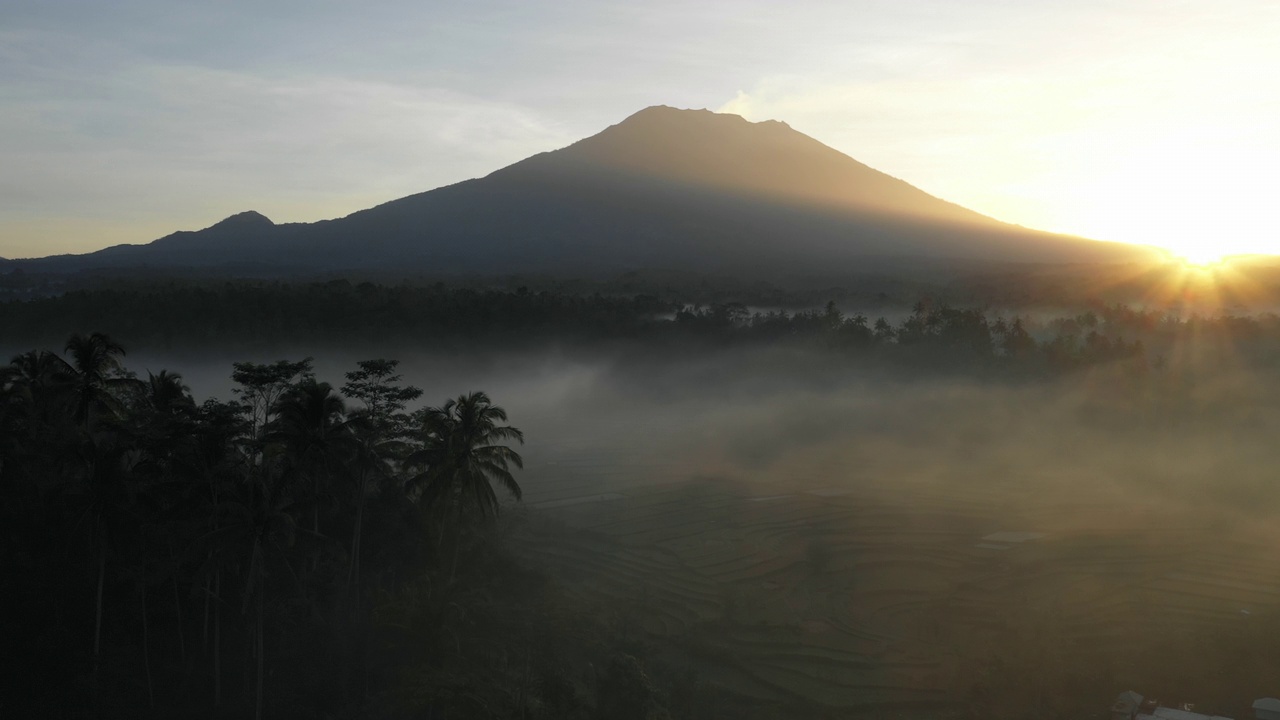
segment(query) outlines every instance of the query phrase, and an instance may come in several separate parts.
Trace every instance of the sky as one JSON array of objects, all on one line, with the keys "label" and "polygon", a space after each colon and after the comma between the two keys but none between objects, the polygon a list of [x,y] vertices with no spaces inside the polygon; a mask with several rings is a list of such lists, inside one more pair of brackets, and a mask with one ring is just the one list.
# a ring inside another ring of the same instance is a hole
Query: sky
[{"label": "sky", "polygon": [[195,230],[250,208],[282,223],[334,218],[396,198],[486,174],[532,154],[565,146],[653,104],[733,112],[752,120],[776,119],[878,169],[953,202],[1015,224],[1095,238],[1161,245],[1201,260],[1233,253],[1280,252],[1280,3],[1273,0],[1086,0],[1031,2],[1009,0],[673,1],[610,4],[580,0],[501,2],[366,1],[3,0],[0,4],[0,257],[32,257],[149,241],[180,229]]}]

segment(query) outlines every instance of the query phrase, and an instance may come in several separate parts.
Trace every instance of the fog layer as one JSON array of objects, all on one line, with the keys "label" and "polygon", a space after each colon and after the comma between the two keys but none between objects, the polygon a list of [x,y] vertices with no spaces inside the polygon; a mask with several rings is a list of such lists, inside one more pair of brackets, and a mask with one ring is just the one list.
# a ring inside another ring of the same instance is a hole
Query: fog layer
[{"label": "fog layer", "polygon": [[[1031,706],[1085,713],[1130,686],[1242,713],[1280,672],[1280,654],[1261,640],[1280,625],[1277,491],[1272,470],[1279,460],[1280,386],[1269,373],[1235,367],[1226,352],[1197,353],[1152,370],[1109,364],[1048,380],[982,379],[866,369],[831,355],[774,349],[656,358],[625,354],[548,351],[479,357],[400,356],[405,381],[423,388],[427,405],[477,388],[487,391],[526,435],[523,504],[508,508],[526,527],[525,553],[562,581],[688,654],[692,668],[727,691],[774,704],[776,713],[821,706],[876,715],[890,708],[926,708],[1001,717]],[[229,397],[229,359],[177,365],[199,396]],[[363,355],[344,351],[316,354],[316,375],[335,384]],[[130,366],[158,369],[167,359],[143,355]],[[1230,678],[1210,670],[1243,657]],[[1033,534],[1010,542],[1000,532]]]}]

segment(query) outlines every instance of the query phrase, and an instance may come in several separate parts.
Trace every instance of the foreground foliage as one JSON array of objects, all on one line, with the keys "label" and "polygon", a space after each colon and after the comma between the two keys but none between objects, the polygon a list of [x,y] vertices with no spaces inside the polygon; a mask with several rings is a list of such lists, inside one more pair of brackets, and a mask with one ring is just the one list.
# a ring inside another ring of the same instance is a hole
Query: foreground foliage
[{"label": "foreground foliage", "polygon": [[411,413],[406,409],[422,392],[400,384],[394,360],[370,360],[348,373],[341,390],[314,377],[310,360],[235,364],[236,400],[196,403],[176,372],[134,377],[123,365],[124,348],[108,336],[94,333],[67,342],[69,361],[51,350],[26,352],[0,371],[0,525],[5,536],[0,568],[8,579],[3,630],[5,688],[0,709],[15,717],[604,717],[617,717],[598,697],[620,682],[656,712],[666,706],[643,663],[605,627],[585,620],[540,574],[512,560],[505,537],[516,518],[499,517],[500,491],[518,498],[521,434],[483,392],[472,393]]}]

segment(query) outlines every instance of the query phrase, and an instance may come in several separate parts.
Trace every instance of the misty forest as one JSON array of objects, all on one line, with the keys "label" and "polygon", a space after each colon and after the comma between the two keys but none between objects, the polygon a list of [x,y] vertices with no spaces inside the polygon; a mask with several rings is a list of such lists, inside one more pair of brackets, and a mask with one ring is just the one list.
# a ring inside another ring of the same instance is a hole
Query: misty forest
[{"label": "misty forest", "polygon": [[236,214],[206,229],[76,254],[0,260],[0,645],[0,718],[62,718],[650,720],[765,719],[1049,720],[1267,718],[1280,684],[1280,264],[1267,255],[1196,264],[1155,248],[1030,230],[945,202],[775,121],[753,123],[732,114],[650,107],[591,137],[472,179],[316,223],[276,223],[256,211]]},{"label": "misty forest", "polygon": [[[117,284],[4,306],[5,337],[65,337],[16,355],[3,371],[0,455],[10,612],[6,613],[7,708],[24,716],[633,718],[906,716],[1075,717],[1122,685],[1190,693],[1229,706],[1239,689],[1280,675],[1274,644],[1280,617],[1267,599],[1280,588],[1270,530],[1275,514],[1271,477],[1280,317],[1178,317],[1116,305],[1064,316],[956,308],[925,298],[891,319],[842,312],[833,301],[812,310],[764,310],[636,296],[339,283]],[[293,359],[214,361],[231,349],[252,357],[287,347]],[[401,359],[357,358],[358,349],[396,350]]]}]

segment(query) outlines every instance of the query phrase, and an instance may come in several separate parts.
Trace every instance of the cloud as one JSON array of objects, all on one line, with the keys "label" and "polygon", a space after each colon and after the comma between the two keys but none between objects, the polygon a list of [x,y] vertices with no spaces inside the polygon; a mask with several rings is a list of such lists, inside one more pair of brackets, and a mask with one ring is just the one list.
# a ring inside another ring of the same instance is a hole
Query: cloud
[{"label": "cloud", "polygon": [[22,229],[28,253],[53,252],[61,238],[31,234],[40,217],[121,223],[132,237],[111,237],[111,241],[146,241],[196,220],[205,224],[251,206],[279,221],[308,221],[342,215],[381,202],[483,174],[537,152],[553,149],[574,140],[527,108],[446,89],[333,77],[298,76],[270,77],[184,66],[136,67],[112,79],[94,95],[34,96],[10,101],[0,121],[0,153],[8,159],[0,173],[0,214],[7,237]]}]

